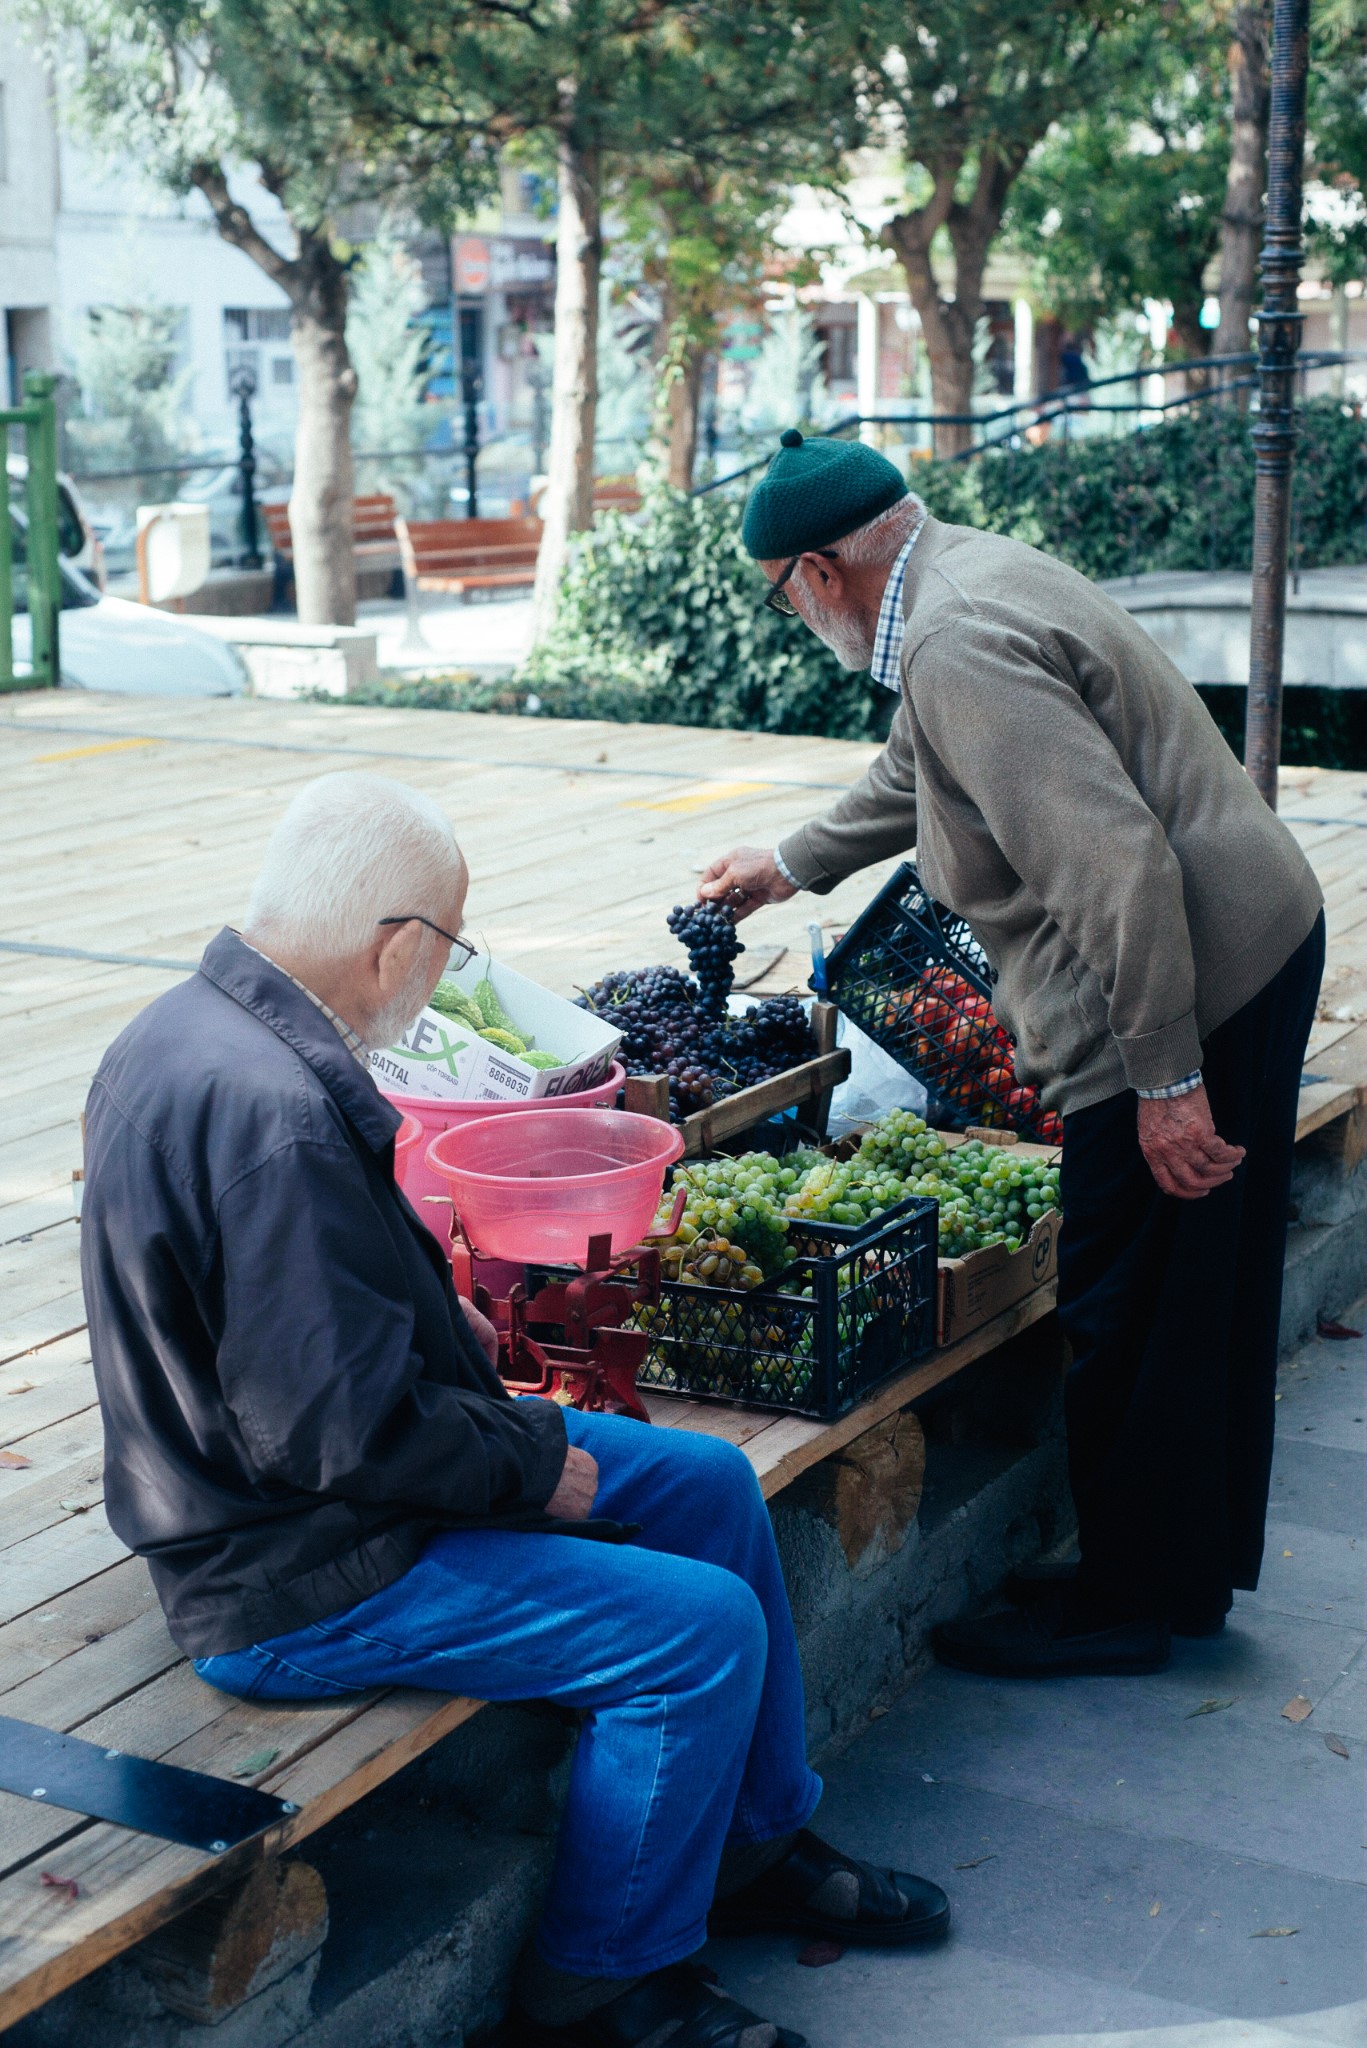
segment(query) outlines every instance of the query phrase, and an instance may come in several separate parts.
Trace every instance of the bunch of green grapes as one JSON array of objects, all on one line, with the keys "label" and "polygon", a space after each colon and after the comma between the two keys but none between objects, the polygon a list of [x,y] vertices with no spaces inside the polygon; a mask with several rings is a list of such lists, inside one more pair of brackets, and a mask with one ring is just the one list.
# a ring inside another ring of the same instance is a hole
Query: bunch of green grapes
[{"label": "bunch of green grapes", "polygon": [[933,1196],[940,1204],[940,1256],[953,1258],[1000,1242],[1013,1252],[1024,1241],[1036,1221],[1049,1210],[1060,1208],[1058,1164],[1016,1155],[1014,1148],[990,1147],[975,1140],[959,1147],[946,1148],[931,1171],[916,1178],[907,1191]]},{"label": "bunch of green grapes", "polygon": [[908,1191],[902,1176],[893,1167],[877,1166],[857,1155],[846,1163],[824,1159],[806,1172],[785,1199],[785,1213],[794,1220],[855,1225],[866,1223],[904,1199]]},{"label": "bunch of green grapes", "polygon": [[948,1149],[939,1133],[929,1128],[923,1118],[908,1110],[895,1109],[886,1113],[862,1136],[857,1157],[868,1165],[892,1169],[905,1177],[942,1158]]},{"label": "bunch of green grapes", "polygon": [[[784,1199],[802,1178],[802,1166],[780,1161],[770,1154],[756,1152],[737,1158],[716,1157],[676,1170],[675,1189],[682,1183],[689,1191],[675,1241],[689,1244],[700,1231],[711,1229],[721,1237],[743,1248],[769,1278],[789,1263]],[[666,1210],[673,1200],[672,1190],[665,1197]]]}]

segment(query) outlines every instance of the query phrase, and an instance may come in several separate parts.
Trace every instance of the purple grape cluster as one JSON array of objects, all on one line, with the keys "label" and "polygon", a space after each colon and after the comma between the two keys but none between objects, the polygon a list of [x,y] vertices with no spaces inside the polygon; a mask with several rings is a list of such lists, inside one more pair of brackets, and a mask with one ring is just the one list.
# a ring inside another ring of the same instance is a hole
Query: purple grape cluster
[{"label": "purple grape cluster", "polygon": [[623,1032],[619,1056],[629,1074],[664,1074],[669,1080],[671,1114],[677,1120],[816,1055],[816,1048],[801,1000],[794,996],[773,997],[749,1008],[744,1017],[729,1016],[725,1002],[734,978],[733,959],[742,948],[730,916],[710,905],[677,907],[669,916],[670,928],[687,947],[696,980],[669,966],[610,972],[578,1000]]}]

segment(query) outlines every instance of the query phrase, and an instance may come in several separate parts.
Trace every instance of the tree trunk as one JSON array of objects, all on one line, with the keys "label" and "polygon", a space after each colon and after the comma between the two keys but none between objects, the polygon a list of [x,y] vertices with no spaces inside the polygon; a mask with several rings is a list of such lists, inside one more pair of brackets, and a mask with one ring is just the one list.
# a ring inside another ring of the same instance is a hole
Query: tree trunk
[{"label": "tree trunk", "polygon": [[573,135],[571,121],[559,141],[557,276],[554,314],[555,342],[551,435],[547,486],[542,499],[543,532],[538,556],[533,611],[533,639],[541,640],[551,623],[571,535],[588,529],[592,519],[597,371],[597,335],[602,246],[600,211],[601,169],[597,149],[583,147]]},{"label": "tree trunk", "polygon": [[[1231,93],[1232,138],[1222,225],[1219,295],[1220,317],[1213,348],[1216,355],[1246,352],[1251,347],[1250,324],[1256,289],[1263,214],[1269,97],[1268,58],[1270,9],[1265,0],[1242,0],[1235,10],[1228,64]],[[1246,404],[1247,392],[1238,395]]]},{"label": "tree trunk", "polygon": [[[984,150],[972,198],[966,204],[953,197],[961,164],[954,161],[935,166],[932,198],[915,213],[893,218],[882,234],[902,262],[912,302],[920,318],[930,368],[933,411],[962,417],[934,428],[934,454],[942,461],[970,447],[972,438],[971,414],[974,378],[973,346],[978,322],[983,315],[982,284],[989,249],[998,230],[1011,183],[1018,170]],[[954,253],[954,296],[943,298],[933,272],[930,249],[939,226],[946,226]]]},{"label": "tree trunk", "polygon": [[294,481],[289,506],[297,613],[300,623],[352,625],[357,615],[353,525],[354,479],[349,422],[358,384],[345,340],[347,285],[345,272],[326,240],[301,234],[292,292],[292,341],[299,372]]},{"label": "tree trunk", "polygon": [[705,349],[691,339],[684,342],[681,361],[673,367],[666,395],[668,433],[667,482],[675,489],[686,492],[692,489],[696,460],[705,356]]}]

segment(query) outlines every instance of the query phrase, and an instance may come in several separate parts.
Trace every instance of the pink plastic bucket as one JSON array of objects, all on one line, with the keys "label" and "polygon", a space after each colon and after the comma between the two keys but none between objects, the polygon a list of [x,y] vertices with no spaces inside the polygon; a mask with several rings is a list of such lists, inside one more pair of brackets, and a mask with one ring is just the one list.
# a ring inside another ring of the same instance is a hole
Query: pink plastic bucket
[{"label": "pink plastic bucket", "polygon": [[402,1188],[405,1172],[417,1148],[424,1143],[425,1135],[423,1126],[415,1116],[405,1114],[394,1139],[395,1153],[395,1176]]},{"label": "pink plastic bucket", "polygon": [[445,1182],[470,1243],[485,1258],[584,1264],[590,1237],[609,1232],[615,1253],[626,1250],[648,1232],[658,1207],[667,1168],[682,1155],[684,1140],[679,1129],[654,1118],[603,1109],[573,1108],[465,1123],[450,1129],[429,1144],[426,1162]]},{"label": "pink plastic bucket", "polygon": [[489,1102],[466,1100],[445,1101],[390,1093],[394,1106],[420,1126],[424,1142],[400,1160],[396,1152],[396,1175],[409,1200],[440,1239],[446,1241],[449,1213],[423,1203],[426,1196],[449,1197],[449,1185],[427,1164],[426,1153],[432,1139],[447,1130],[490,1117],[567,1108],[587,1108],[612,1103],[626,1077],[622,1065],[615,1062],[606,1078],[592,1089],[559,1097]]}]

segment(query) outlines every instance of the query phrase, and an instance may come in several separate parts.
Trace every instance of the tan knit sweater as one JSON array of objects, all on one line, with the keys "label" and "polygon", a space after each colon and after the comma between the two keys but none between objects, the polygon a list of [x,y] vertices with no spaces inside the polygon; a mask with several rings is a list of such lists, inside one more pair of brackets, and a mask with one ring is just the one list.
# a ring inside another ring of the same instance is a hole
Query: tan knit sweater
[{"label": "tan knit sweater", "polygon": [[884,752],[833,809],[784,840],[780,856],[799,885],[821,892],[861,867],[913,848],[925,886],[968,921],[999,977],[992,1001],[1017,1043],[1016,1070],[1065,1113],[1131,1088],[1161,1088],[1201,1066],[1201,1040],[1259,992],[1309,933],[1323,900],[1313,872],[1286,827],[1265,807],[1190,685],[1125,610],[1077,573],[1024,544],[929,519],[910,558],[905,582],[902,696]]}]

